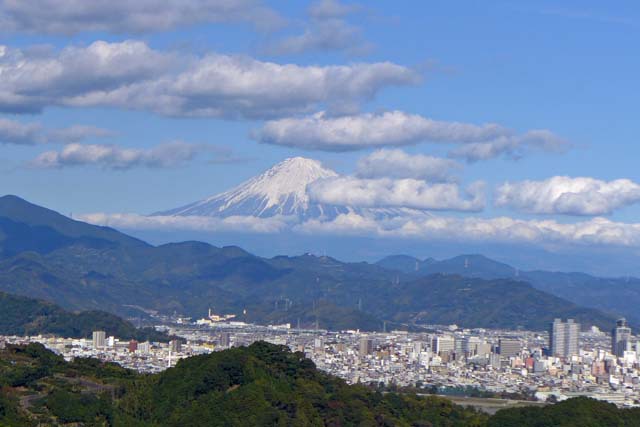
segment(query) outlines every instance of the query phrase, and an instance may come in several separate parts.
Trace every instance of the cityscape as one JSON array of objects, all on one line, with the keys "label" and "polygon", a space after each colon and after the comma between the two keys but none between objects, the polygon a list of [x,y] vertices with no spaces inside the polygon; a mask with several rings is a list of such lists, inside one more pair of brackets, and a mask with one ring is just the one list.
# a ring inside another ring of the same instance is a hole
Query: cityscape
[{"label": "cityscape", "polygon": [[640,125],[638,103],[640,92],[640,3],[636,0],[453,1],[263,0],[0,0],[0,427],[640,427]]},{"label": "cityscape", "polygon": [[462,328],[456,326],[423,325],[424,332],[391,331],[387,332],[334,331],[294,329],[290,324],[263,326],[230,320],[209,311],[208,317],[194,322],[182,317],[162,317],[163,323],[156,328],[176,337],[167,343],[128,341],[105,335],[105,331],[94,331],[92,338],[82,339],[35,336],[27,337],[7,336],[0,338],[0,343],[23,344],[37,342],[68,359],[91,357],[115,363],[141,372],[156,373],[176,365],[181,359],[263,341],[289,347],[291,351],[304,353],[320,369],[353,384],[390,387],[409,387],[437,394],[465,396],[474,391],[496,396],[508,396],[513,400],[552,402],[583,396],[614,403],[622,407],[640,406],[640,338],[633,335],[625,319],[620,319],[609,334],[594,327],[581,333],[581,326],[572,319],[554,321],[547,332],[518,331]]}]

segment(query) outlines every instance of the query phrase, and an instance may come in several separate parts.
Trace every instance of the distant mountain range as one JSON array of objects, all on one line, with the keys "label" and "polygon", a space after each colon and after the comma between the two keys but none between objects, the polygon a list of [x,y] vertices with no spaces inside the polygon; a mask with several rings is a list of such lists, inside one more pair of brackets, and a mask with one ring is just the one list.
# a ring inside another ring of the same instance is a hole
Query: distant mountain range
[{"label": "distant mountain range", "polygon": [[[323,167],[319,161],[301,157],[287,158],[258,176],[254,177],[230,190],[184,206],[154,213],[153,216],[200,216],[225,218],[231,216],[249,216],[261,218],[268,218],[276,216],[285,216],[300,220],[316,219],[331,220],[341,214],[356,212],[362,215],[378,217],[393,216],[409,212],[409,209],[367,209],[338,205],[331,205],[315,202],[310,195],[310,186],[319,181],[338,177],[337,172]],[[418,211],[410,211],[414,214]]]},{"label": "distant mountain range", "polygon": [[106,227],[99,227],[76,221],[13,196],[0,197],[0,291],[56,302],[66,309],[104,310],[121,315],[141,315],[140,308],[202,317],[210,307],[216,312],[237,314],[240,320],[268,323],[289,323],[333,329],[361,328],[367,330],[380,330],[386,321],[388,327],[414,327],[426,323],[455,323],[462,326],[544,329],[554,317],[574,317],[586,326],[595,325],[608,329],[623,311],[604,312],[593,308],[587,308],[532,286],[522,280],[523,276],[512,268],[481,257],[464,256],[445,261],[422,261],[405,257],[388,258],[375,265],[364,263],[343,263],[332,258],[308,255],[289,257],[260,258],[237,247],[217,247],[194,241],[153,246]]},{"label": "distant mountain range", "polygon": [[396,255],[387,257],[377,262],[376,265],[401,272],[415,278],[429,276],[435,274],[451,274],[490,280],[497,279],[510,279],[524,281],[531,284],[537,289],[561,297],[581,306],[596,308],[617,315],[623,315],[636,324],[640,323],[640,313],[637,308],[640,304],[640,279],[633,277],[611,278],[602,278],[578,272],[523,271],[508,265],[477,254],[470,254],[439,261],[429,258],[423,260],[407,255]]}]

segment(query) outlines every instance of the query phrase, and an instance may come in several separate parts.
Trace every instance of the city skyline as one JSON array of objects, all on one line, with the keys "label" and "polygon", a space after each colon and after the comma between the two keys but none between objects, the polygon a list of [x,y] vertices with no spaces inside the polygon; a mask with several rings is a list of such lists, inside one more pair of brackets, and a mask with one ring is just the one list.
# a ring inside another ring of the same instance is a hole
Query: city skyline
[{"label": "city skyline", "polygon": [[145,373],[157,373],[173,367],[182,359],[264,342],[288,347],[292,352],[301,352],[315,363],[319,369],[342,378],[350,384],[364,384],[375,387],[407,387],[424,393],[437,394],[462,399],[469,393],[483,393],[504,398],[474,401],[477,409],[492,412],[513,404],[560,401],[581,395],[613,403],[621,407],[637,405],[640,389],[639,372],[640,337],[633,336],[622,318],[617,323],[617,328],[627,327],[625,351],[616,354],[616,331],[609,335],[595,327],[582,331],[572,319],[557,319],[550,325],[549,332],[476,328],[459,328],[454,325],[424,325],[424,332],[395,330],[382,332],[366,332],[355,330],[338,331],[293,327],[289,324],[264,326],[228,319],[210,313],[206,318],[195,320],[180,316],[156,316],[157,330],[165,331],[173,338],[168,342],[124,340],[101,331],[94,331],[91,338],[69,338],[62,336],[0,336],[0,350],[7,344],[41,343],[69,361],[79,358],[94,357]]}]

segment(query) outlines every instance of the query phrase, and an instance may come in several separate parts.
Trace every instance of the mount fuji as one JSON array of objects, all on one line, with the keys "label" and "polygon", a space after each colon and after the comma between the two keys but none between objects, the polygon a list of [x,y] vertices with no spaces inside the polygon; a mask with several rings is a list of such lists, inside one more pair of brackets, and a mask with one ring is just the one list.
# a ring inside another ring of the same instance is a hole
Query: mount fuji
[{"label": "mount fuji", "polygon": [[301,157],[293,157],[282,161],[263,173],[242,183],[233,189],[178,208],[154,213],[152,216],[197,216],[212,217],[249,216],[263,218],[278,216],[294,217],[301,221],[312,219],[331,220],[342,214],[355,213],[376,218],[397,216],[403,214],[416,213],[416,211],[405,209],[360,208],[348,206],[331,205],[315,202],[310,195],[308,187],[317,181],[339,177],[335,171],[323,167],[319,161]]}]

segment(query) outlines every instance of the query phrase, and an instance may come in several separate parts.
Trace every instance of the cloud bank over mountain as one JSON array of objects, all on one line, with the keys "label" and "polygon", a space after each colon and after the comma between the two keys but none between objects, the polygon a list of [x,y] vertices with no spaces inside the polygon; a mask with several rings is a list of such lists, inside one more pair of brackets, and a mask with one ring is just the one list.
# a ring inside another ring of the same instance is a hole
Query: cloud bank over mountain
[{"label": "cloud bank over mountain", "polygon": [[[481,212],[485,207],[485,184],[473,183],[465,187],[455,182],[431,182],[410,178],[395,179],[387,178],[368,179],[342,175],[323,167],[318,161],[298,157],[285,160],[272,168],[228,191],[184,206],[150,215],[93,213],[79,217],[91,223],[127,229],[150,230],[174,230],[273,233],[294,233],[300,235],[354,236],[411,240],[418,241],[507,243],[528,244],[546,248],[558,245],[640,247],[640,224],[614,221],[601,217],[570,223],[549,219],[520,219],[503,216],[456,216],[455,212]],[[392,152],[391,157],[396,164],[403,161],[429,164],[434,160]],[[624,181],[610,183],[596,182],[579,188],[600,190],[631,185]],[[529,196],[518,188],[505,184],[497,190],[505,195],[521,194],[525,202]],[[373,157],[383,162],[387,161],[388,152],[377,152],[362,159],[366,164]],[[566,182],[565,178],[546,183]],[[537,201],[544,204],[545,199],[536,196]],[[499,199],[497,203],[506,203],[506,199]]]}]

